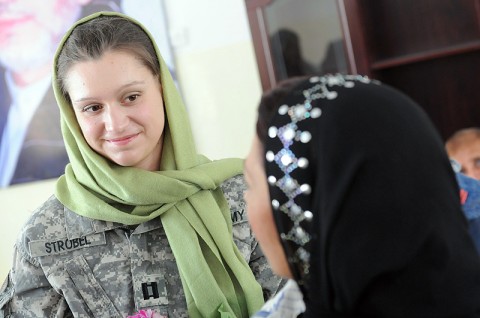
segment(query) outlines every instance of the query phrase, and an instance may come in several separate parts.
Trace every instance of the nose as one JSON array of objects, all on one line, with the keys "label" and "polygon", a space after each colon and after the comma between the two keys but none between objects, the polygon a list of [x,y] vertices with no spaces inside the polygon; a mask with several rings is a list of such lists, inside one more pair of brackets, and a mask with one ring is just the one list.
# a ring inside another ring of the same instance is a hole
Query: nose
[{"label": "nose", "polygon": [[128,112],[123,107],[114,105],[105,107],[104,116],[104,122],[106,131],[113,132],[123,132],[129,124],[129,119]]}]

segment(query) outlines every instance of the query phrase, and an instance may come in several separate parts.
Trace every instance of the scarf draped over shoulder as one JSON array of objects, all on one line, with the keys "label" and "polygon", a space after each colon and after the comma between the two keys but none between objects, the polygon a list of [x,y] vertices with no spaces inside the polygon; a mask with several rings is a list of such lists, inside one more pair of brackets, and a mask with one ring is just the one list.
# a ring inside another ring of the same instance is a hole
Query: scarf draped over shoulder
[{"label": "scarf draped over shoulder", "polygon": [[117,165],[92,150],[85,141],[70,104],[63,96],[57,81],[56,67],[54,71],[53,87],[61,113],[61,126],[70,162],[56,184],[56,196],[67,208],[84,217],[130,225],[138,224],[160,217],[177,263],[185,292],[189,315],[193,317],[246,317],[255,312],[263,303],[262,290],[232,239],[232,227],[229,207],[219,186],[225,180],[242,172],[242,163],[240,159],[228,159],[213,161],[197,153],[187,113],[173,79],[150,33],[138,22],[120,13],[102,12],[93,14],[79,21],[67,32],[55,55],[55,66],[64,43],[77,26],[101,16],[119,16],[128,19],[143,29],[153,42],[160,65],[160,80],[162,88],[166,120],[160,171],[155,172]]}]

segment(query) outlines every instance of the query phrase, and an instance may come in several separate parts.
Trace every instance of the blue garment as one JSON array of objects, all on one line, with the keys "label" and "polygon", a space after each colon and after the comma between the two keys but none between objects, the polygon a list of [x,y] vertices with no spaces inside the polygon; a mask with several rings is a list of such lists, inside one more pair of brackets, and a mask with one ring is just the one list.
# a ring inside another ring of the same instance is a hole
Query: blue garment
[{"label": "blue garment", "polygon": [[480,181],[469,177],[461,173],[456,172],[457,181],[461,190],[465,191],[464,194],[467,197],[463,200],[462,205],[463,211],[468,221],[469,231],[474,241],[477,250],[480,255]]},{"label": "blue garment", "polygon": [[[60,124],[60,112],[56,102],[52,87],[50,87],[41,100],[40,104],[36,109],[25,133],[25,137],[16,161],[17,163],[10,181],[7,185],[11,185],[47,179],[57,178],[64,173],[64,170],[69,161],[62,136]],[[4,72],[0,68],[0,130],[0,143],[1,145],[2,132],[8,116],[8,108],[11,103],[11,97],[7,87],[3,82],[5,78]],[[5,186],[0,183],[0,187]]]}]

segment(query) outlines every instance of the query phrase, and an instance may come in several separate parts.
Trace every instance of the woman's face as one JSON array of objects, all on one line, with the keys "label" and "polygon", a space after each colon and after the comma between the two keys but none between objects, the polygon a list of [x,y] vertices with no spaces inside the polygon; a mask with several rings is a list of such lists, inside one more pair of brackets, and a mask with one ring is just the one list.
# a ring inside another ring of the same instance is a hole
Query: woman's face
[{"label": "woman's face", "polygon": [[100,154],[121,166],[130,166],[152,171],[159,170],[165,122],[163,101],[160,82],[158,78],[132,54],[122,51],[107,51],[100,59],[81,62],[73,65],[67,74],[66,85],[76,117],[84,137],[91,148]]},{"label": "woman's face", "polygon": [[274,221],[270,203],[270,199],[264,164],[263,146],[256,135],[255,136],[250,151],[245,161],[244,172],[248,188],[244,196],[246,201],[248,212],[247,214],[253,231],[258,241],[274,272],[281,276],[290,278],[292,277],[279,237]]}]

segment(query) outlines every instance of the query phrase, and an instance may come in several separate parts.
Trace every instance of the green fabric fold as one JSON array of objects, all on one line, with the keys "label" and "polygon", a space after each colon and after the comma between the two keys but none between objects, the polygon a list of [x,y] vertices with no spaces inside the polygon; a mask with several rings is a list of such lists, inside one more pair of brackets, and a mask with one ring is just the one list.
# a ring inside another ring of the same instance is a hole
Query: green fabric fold
[{"label": "green fabric fold", "polygon": [[[228,205],[219,186],[226,179],[241,173],[243,161],[235,158],[213,161],[197,153],[188,116],[175,84],[154,42],[161,69],[160,81],[162,86],[166,119],[166,123],[160,171],[152,172],[130,167],[121,167],[100,156],[88,146],[78,125],[71,106],[61,93],[57,81],[56,68],[53,77],[53,87],[61,113],[61,126],[70,161],[64,174],[56,184],[56,196],[66,207],[78,214],[93,219],[116,222],[129,225],[137,224],[160,217],[179,268],[190,317],[248,317],[263,305],[262,290],[232,239],[232,224]],[[113,12],[102,12],[93,14],[77,22],[66,34],[55,55],[55,65],[64,42],[76,26],[100,16],[122,16],[138,25],[153,39],[149,32],[138,22],[122,14]]]}]

